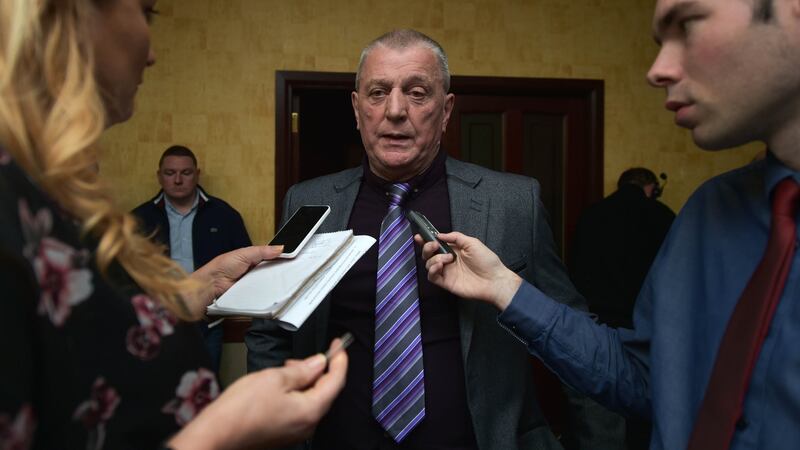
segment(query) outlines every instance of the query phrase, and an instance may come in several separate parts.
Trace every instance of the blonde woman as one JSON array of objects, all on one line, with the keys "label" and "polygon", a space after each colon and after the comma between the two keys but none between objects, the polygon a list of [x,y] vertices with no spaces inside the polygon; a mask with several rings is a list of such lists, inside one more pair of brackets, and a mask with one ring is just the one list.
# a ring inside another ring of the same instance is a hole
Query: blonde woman
[{"label": "blonde woman", "polygon": [[320,355],[282,368],[246,375],[221,394],[196,329],[187,323],[200,317],[206,305],[257,262],[277,256],[280,248],[250,247],[218,257],[189,277],[145,238],[136,234],[134,220],[116,208],[98,177],[95,144],[104,129],[131,117],[135,94],[145,69],[156,61],[149,43],[149,23],[155,11],[155,0],[0,0],[0,290],[0,353],[4,363],[0,375],[0,449],[49,448],[251,448],[285,444],[307,436],[343,385],[347,362],[344,352],[333,358],[326,373],[326,359]]}]

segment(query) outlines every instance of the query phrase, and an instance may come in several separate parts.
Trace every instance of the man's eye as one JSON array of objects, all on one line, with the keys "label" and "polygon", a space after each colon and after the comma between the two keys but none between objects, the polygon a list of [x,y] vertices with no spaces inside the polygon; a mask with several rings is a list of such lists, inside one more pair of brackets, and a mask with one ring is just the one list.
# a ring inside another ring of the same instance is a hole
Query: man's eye
[{"label": "man's eye", "polygon": [[384,90],[374,89],[376,90],[371,90],[369,93],[369,97],[372,98],[377,99],[385,97],[386,93]]},{"label": "man's eye", "polygon": [[686,33],[690,32],[693,27],[697,24],[700,19],[700,16],[689,16],[678,21],[678,25],[682,33],[686,34]]},{"label": "man's eye", "polygon": [[411,91],[410,91],[408,95],[413,99],[417,100],[421,100],[427,97],[427,93],[423,90],[416,89]]}]

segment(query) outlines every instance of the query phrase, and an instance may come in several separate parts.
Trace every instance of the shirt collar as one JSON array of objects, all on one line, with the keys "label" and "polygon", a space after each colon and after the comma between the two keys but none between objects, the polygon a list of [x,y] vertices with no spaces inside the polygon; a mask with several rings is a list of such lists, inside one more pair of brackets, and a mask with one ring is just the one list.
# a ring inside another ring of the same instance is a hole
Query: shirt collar
[{"label": "shirt collar", "polygon": [[184,216],[188,215],[195,211],[199,203],[200,197],[200,193],[199,188],[196,193],[194,201],[191,208],[185,214],[181,214],[175,207],[171,202],[165,194],[163,197],[165,203],[165,207],[170,211],[174,213],[179,215]]},{"label": "shirt collar", "polygon": [[[419,175],[417,175],[406,181],[412,190],[412,196],[418,192],[427,189],[439,180],[446,176],[446,165],[447,153],[440,147],[436,156],[429,167]],[[388,190],[388,187],[395,182],[388,181],[373,173],[369,167],[368,158],[365,156],[362,161],[365,183],[370,186],[380,190]]]},{"label": "shirt collar", "polygon": [[791,177],[800,184],[800,174],[786,166],[771,153],[768,150],[764,161],[760,162],[766,165],[764,183],[765,181],[765,189],[764,194],[768,202],[771,202],[771,194],[777,184],[784,179],[788,177]]}]

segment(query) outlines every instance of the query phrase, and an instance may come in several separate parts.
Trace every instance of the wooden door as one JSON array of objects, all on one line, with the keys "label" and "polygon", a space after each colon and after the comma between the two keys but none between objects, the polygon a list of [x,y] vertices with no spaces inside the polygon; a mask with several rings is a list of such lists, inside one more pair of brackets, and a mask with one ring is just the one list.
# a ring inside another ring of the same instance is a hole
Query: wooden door
[{"label": "wooden door", "polygon": [[596,80],[567,80],[465,77],[461,79],[455,78],[452,83],[456,98],[453,114],[443,143],[450,154],[460,159],[503,171],[535,177],[540,183],[542,201],[549,213],[554,238],[563,256],[568,254],[569,238],[574,230],[580,213],[586,206],[602,198],[602,102],[603,82]]}]

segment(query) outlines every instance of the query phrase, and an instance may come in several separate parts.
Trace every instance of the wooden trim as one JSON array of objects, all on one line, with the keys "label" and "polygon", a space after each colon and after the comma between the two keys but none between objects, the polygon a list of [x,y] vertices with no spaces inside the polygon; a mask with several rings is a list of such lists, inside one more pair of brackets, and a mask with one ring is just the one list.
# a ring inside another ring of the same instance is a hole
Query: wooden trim
[{"label": "wooden trim", "polygon": [[276,143],[275,152],[275,222],[276,230],[280,221],[283,199],[289,187],[297,182],[298,165],[296,150],[299,146],[292,139],[290,116],[293,111],[293,94],[296,89],[326,89],[341,90],[354,88],[355,78],[355,73],[288,71],[276,71],[275,78],[276,83],[275,90]]}]

